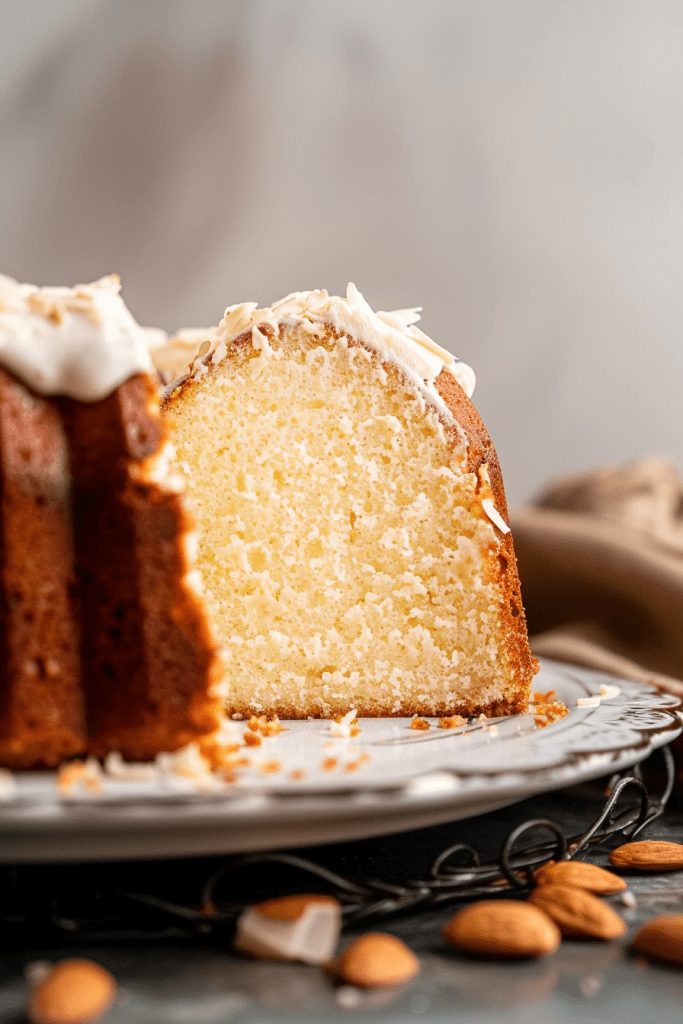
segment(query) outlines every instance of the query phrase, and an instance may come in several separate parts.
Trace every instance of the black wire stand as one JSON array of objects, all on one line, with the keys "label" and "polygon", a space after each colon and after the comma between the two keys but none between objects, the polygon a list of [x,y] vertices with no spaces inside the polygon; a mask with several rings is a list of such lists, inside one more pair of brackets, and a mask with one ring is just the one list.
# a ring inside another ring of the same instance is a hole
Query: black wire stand
[{"label": "black wire stand", "polygon": [[[307,881],[340,899],[345,926],[368,919],[375,919],[463,900],[520,894],[532,888],[534,871],[548,860],[569,860],[579,858],[591,847],[618,838],[623,842],[632,840],[664,813],[673,789],[676,776],[673,755],[667,747],[661,751],[665,768],[664,792],[652,797],[643,781],[640,766],[610,778],[605,803],[591,825],[581,834],[567,836],[557,822],[543,818],[530,819],[515,827],[504,841],[497,861],[482,864],[477,850],[465,843],[457,843],[442,851],[433,862],[429,877],[398,885],[381,879],[351,880],[307,859],[289,853],[272,853],[249,856],[222,866],[208,878],[202,889],[202,904],[198,911],[141,894],[125,893],[126,898],[142,902],[193,923],[204,931],[235,920],[245,906],[244,902],[219,903],[220,885],[247,867],[258,865],[278,865],[298,869]],[[514,852],[522,836],[539,830],[551,832],[553,839]],[[619,807],[627,791],[637,798],[626,807]],[[465,864],[452,864],[455,857],[464,858]]]},{"label": "black wire stand", "polygon": [[[5,897],[0,903],[0,944],[15,943],[22,938],[35,947],[38,936],[51,943],[98,934],[110,940],[125,934],[179,934],[207,941],[224,941],[244,907],[268,896],[298,892],[325,892],[340,899],[345,928],[367,920],[377,920],[484,897],[521,896],[532,887],[534,870],[547,861],[587,857],[596,846],[612,847],[635,838],[664,813],[675,783],[675,764],[670,749],[662,748],[657,755],[664,762],[656,783],[659,795],[648,792],[640,766],[614,776],[598,792],[606,795],[599,812],[588,827],[576,835],[549,818],[534,817],[515,826],[504,839],[497,858],[484,863],[475,847],[461,842],[447,847],[434,859],[427,876],[397,883],[390,878],[345,877],[321,864],[294,853],[266,853],[240,857],[226,857],[217,869],[215,862],[166,862],[160,867],[147,865],[149,888],[183,889],[177,882],[184,881],[189,898],[172,900],[148,891],[136,891],[128,876],[136,873],[136,865],[111,865],[2,869]],[[253,883],[254,878],[267,878],[267,886]]]}]

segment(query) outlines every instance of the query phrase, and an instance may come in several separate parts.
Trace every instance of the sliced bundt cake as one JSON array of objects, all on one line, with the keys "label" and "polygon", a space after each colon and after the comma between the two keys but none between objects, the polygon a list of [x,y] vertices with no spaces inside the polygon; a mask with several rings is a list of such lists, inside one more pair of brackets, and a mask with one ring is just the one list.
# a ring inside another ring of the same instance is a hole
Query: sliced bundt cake
[{"label": "sliced bundt cake", "polygon": [[156,385],[143,334],[119,297],[116,277],[78,288],[37,289],[0,276],[0,684],[0,765],[14,768],[49,767],[74,754],[118,752],[128,759],[147,759],[205,737],[217,729],[222,716],[221,668],[198,590],[199,574],[193,569],[193,524],[182,504],[182,480],[169,474],[167,429],[160,417]]},{"label": "sliced bundt cake", "polygon": [[171,463],[186,479],[200,530],[198,563],[226,663],[230,712],[237,717],[256,712],[291,718],[339,715],[354,706],[360,716],[501,714],[526,710],[535,663],[530,653],[498,459],[470,397],[474,373],[416,329],[417,310],[375,314],[352,285],[344,299],[321,292],[294,293],[267,310],[248,304],[229,308],[217,330],[207,336],[188,376],[170,391],[161,406],[170,417],[176,454]]}]

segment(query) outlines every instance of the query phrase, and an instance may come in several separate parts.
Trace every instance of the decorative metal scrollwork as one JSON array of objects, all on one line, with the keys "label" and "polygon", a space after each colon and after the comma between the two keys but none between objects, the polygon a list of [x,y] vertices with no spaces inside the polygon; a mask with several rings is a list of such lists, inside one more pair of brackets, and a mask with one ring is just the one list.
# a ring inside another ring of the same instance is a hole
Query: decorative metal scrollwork
[{"label": "decorative metal scrollwork", "polygon": [[[475,898],[520,894],[531,887],[535,870],[546,861],[581,857],[591,847],[616,840],[633,839],[664,813],[676,779],[673,756],[667,747],[656,754],[664,759],[665,783],[660,796],[649,795],[639,766],[609,780],[606,801],[589,827],[579,834],[567,835],[559,822],[541,818],[530,819],[514,827],[503,841],[498,859],[484,864],[475,848],[464,843],[453,844],[436,857],[427,877],[396,884],[384,879],[350,879],[294,853],[265,853],[229,859],[202,884],[199,905],[186,905],[154,895],[113,886],[97,897],[104,897],[109,911],[105,916],[86,904],[76,912],[62,893],[52,897],[45,915],[54,929],[67,932],[140,926],[140,917],[147,910],[151,919],[205,934],[230,926],[244,907],[257,898],[246,886],[240,900],[233,899],[240,872],[265,864],[274,870],[269,877],[269,891],[292,892],[297,886],[277,878],[276,868],[294,869],[302,876],[299,891],[321,890],[336,896],[340,901],[346,925]],[[0,921],[8,925],[28,924],[36,918],[35,907],[24,915],[0,913]],[[519,849],[522,837],[544,829],[551,837]],[[231,899],[221,901],[221,890],[229,884]],[[624,798],[631,793],[637,797],[624,805]]]}]

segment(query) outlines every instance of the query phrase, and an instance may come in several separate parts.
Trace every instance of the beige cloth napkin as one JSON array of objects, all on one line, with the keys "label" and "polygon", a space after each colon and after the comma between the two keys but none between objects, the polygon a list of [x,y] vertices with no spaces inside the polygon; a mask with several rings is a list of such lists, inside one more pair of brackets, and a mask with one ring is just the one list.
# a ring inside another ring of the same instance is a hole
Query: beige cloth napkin
[{"label": "beige cloth napkin", "polygon": [[672,463],[652,456],[628,466],[603,468],[584,475],[559,479],[551,484],[532,505],[518,509],[511,518],[533,653],[654,683],[664,689],[683,695],[683,478]]}]

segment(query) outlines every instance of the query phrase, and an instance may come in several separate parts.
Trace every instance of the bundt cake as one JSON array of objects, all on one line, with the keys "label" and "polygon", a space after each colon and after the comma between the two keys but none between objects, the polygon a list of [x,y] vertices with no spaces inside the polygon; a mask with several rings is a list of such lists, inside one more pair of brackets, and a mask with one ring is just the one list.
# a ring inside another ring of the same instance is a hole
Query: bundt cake
[{"label": "bundt cake", "polygon": [[122,302],[116,276],[75,288],[37,288],[0,276],[0,765],[16,769],[53,766],[73,754],[119,752],[127,759],[148,759],[214,733],[222,719],[221,665],[198,591],[199,574],[193,568],[194,525],[182,506],[182,481],[168,472],[170,447],[159,409],[156,379],[142,332]]},{"label": "bundt cake", "polygon": [[168,390],[161,407],[169,418],[175,454],[170,463],[186,479],[199,527],[198,562],[229,678],[228,710],[236,719],[255,713],[291,718],[338,716],[354,707],[360,716],[495,715],[525,711],[536,663],[530,654],[501,476],[495,450],[471,401],[474,373],[416,328],[417,309],[375,314],[352,284],[345,299],[321,291],[295,293],[265,310],[249,304],[230,307],[218,328],[205,334],[202,348],[187,376]]}]

